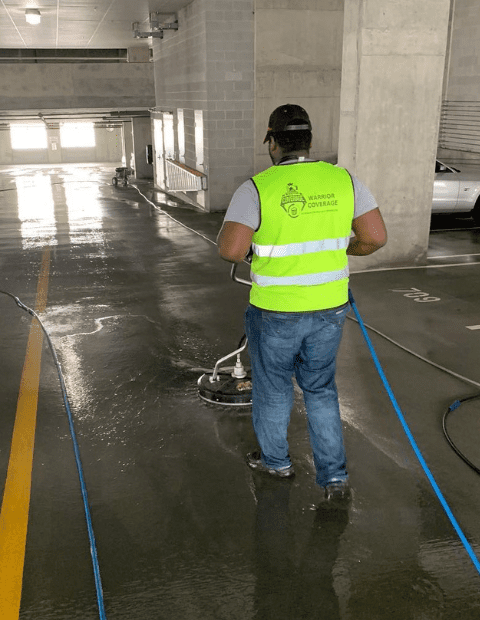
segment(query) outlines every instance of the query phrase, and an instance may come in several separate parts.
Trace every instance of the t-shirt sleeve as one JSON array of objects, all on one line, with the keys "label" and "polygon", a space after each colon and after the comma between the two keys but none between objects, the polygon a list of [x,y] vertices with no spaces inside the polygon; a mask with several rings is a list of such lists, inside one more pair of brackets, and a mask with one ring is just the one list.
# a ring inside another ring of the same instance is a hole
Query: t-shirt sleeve
[{"label": "t-shirt sleeve", "polygon": [[374,197],[368,188],[358,180],[355,176],[351,175],[353,181],[355,202],[354,213],[354,219],[378,207],[378,205]]},{"label": "t-shirt sleeve", "polygon": [[240,223],[250,227],[254,230],[258,230],[260,223],[260,208],[258,192],[252,180],[246,180],[236,191],[233,195],[225,215],[224,221],[230,221]]},{"label": "t-shirt sleeve", "polygon": [[[230,221],[243,224],[257,231],[260,225],[260,205],[258,192],[253,182],[250,178],[240,186],[233,195],[223,221]],[[376,200],[368,188],[355,177],[351,175],[354,188],[355,205],[354,212],[354,219],[378,207]]]}]

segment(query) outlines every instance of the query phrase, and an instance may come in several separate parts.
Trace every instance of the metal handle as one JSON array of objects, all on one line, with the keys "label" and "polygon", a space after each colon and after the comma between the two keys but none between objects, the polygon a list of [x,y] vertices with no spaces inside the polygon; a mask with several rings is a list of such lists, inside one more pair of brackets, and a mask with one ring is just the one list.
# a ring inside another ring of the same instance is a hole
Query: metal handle
[{"label": "metal handle", "polygon": [[251,287],[252,286],[252,282],[238,277],[236,276],[236,272],[238,265],[238,263],[234,263],[232,266],[231,271],[231,277],[234,281]]},{"label": "metal handle", "polygon": [[243,346],[242,346],[231,353],[225,356],[217,361],[212,375],[208,380],[212,383],[218,379],[218,375],[221,363],[227,360],[236,355],[238,356],[242,352],[246,349],[248,342],[246,338]]}]

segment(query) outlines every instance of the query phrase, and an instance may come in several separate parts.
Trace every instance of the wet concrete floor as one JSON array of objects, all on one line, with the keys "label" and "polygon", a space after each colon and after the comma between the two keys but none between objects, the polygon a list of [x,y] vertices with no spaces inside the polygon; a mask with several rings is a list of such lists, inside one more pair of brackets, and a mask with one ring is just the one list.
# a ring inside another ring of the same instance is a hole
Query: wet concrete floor
[{"label": "wet concrete floor", "polygon": [[[356,322],[348,319],[338,362],[338,383],[353,496],[349,506],[329,506],[316,488],[302,402],[298,394],[289,431],[291,452],[298,476],[282,482],[248,470],[243,455],[255,446],[249,408],[219,407],[198,399],[196,385],[199,375],[236,347],[241,336],[248,289],[229,280],[230,266],[219,259],[213,244],[224,214],[202,214],[168,199],[145,182],[129,188],[111,186],[114,166],[77,166],[6,168],[0,174],[0,289],[11,292],[33,309],[45,247],[50,247],[47,306],[40,316],[56,348],[62,368],[80,448],[97,547],[106,616],[111,620],[340,620],[480,619],[480,577],[419,464],[382,385]],[[434,476],[473,550],[480,557],[480,477],[453,452],[442,433],[442,414],[453,401],[479,392],[480,298],[480,231],[467,221],[432,230],[430,257],[425,267],[351,274],[351,287],[363,319],[372,329],[371,338],[403,413]],[[99,617],[86,523],[70,433],[56,370],[44,342],[41,369],[27,532],[19,617],[26,620],[94,619]],[[1,346],[0,491],[5,487],[22,372],[32,318],[6,296],[0,295]],[[479,401],[471,401],[452,414],[448,429],[462,451],[479,466]]]}]

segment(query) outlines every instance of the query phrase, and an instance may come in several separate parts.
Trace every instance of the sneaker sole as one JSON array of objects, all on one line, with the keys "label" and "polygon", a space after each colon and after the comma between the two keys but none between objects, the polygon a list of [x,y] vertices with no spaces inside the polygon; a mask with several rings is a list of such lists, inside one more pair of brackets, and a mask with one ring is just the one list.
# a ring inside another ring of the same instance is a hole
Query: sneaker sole
[{"label": "sneaker sole", "polygon": [[328,501],[343,501],[350,500],[352,494],[351,489],[349,486],[348,488],[339,490],[339,489],[329,492],[326,488],[325,493],[325,499]]},{"label": "sneaker sole", "polygon": [[278,470],[265,467],[262,462],[257,463],[247,460],[247,464],[251,469],[255,471],[267,473],[275,477],[285,478],[289,478],[294,477],[295,473],[292,466],[286,470]]}]

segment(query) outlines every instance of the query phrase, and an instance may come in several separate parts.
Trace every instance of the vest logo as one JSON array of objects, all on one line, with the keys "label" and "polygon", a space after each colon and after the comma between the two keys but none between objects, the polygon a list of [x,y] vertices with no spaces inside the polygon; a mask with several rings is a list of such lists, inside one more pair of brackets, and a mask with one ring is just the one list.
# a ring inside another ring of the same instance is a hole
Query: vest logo
[{"label": "vest logo", "polygon": [[305,198],[298,190],[298,186],[294,185],[293,183],[289,183],[287,187],[287,191],[282,197],[281,206],[291,218],[297,218],[302,212],[307,202]]}]

